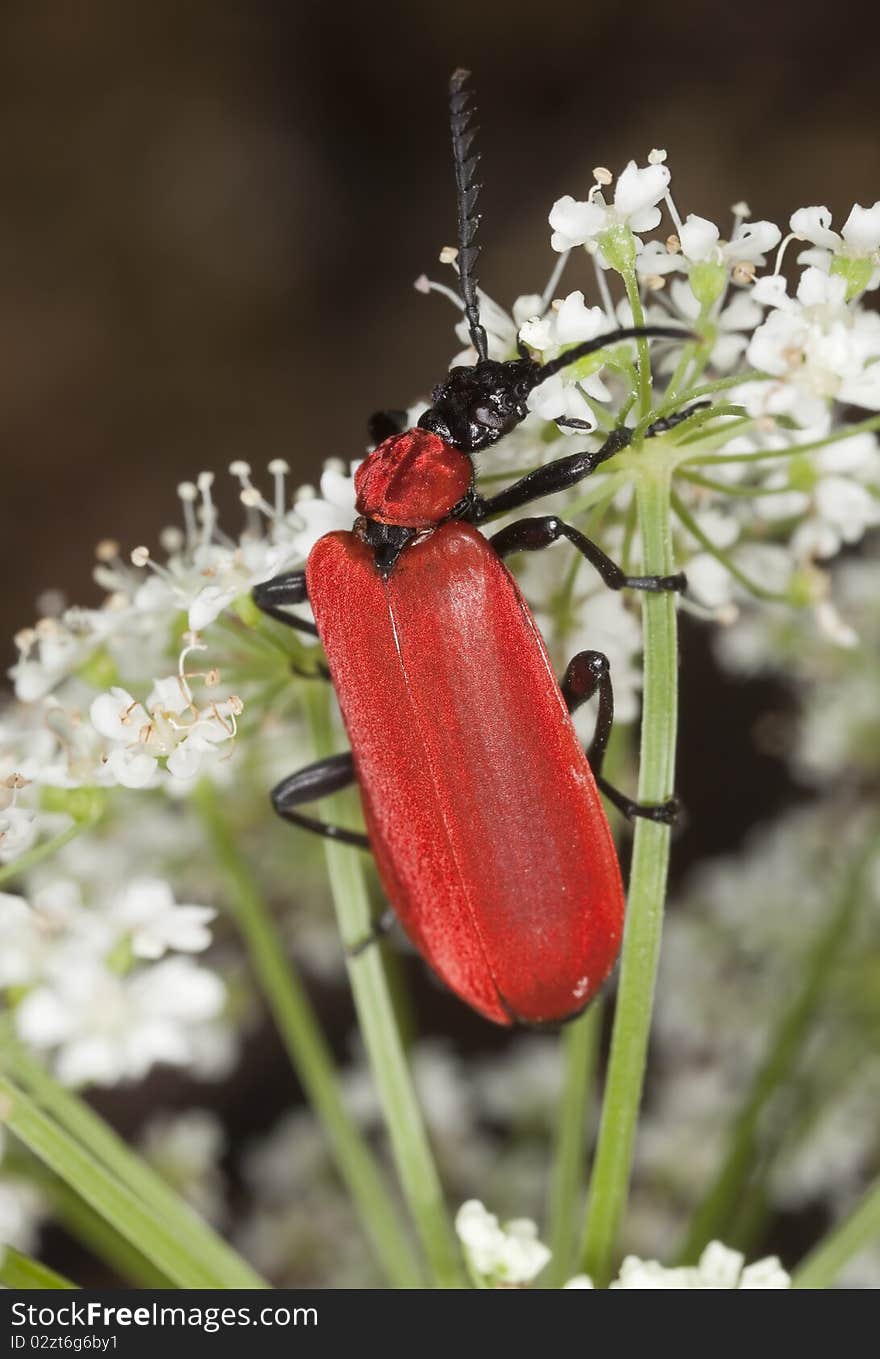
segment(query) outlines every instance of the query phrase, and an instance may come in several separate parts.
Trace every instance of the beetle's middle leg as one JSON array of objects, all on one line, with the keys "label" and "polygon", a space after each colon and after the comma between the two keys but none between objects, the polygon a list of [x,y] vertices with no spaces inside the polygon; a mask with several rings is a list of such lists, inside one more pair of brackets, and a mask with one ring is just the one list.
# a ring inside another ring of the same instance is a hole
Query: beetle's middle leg
[{"label": "beetle's middle leg", "polygon": [[326,797],[350,785],[356,779],[351,752],[345,752],[315,762],[282,780],[273,790],[270,796],[275,811],[284,819],[303,828],[338,842],[369,849],[369,838],[363,833],[329,824],[299,811],[301,805]]},{"label": "beetle's middle leg", "polygon": [[571,714],[598,691],[599,705],[594,736],[586,754],[598,786],[628,819],[639,817],[670,825],[675,821],[679,808],[678,800],[674,797],[661,804],[646,804],[633,800],[609,783],[601,773],[613,722],[614,703],[609,661],[605,653],[588,650],[576,654],[570,662],[560,685],[567,708]]},{"label": "beetle's middle leg", "polygon": [[258,584],[252,589],[251,596],[254,602],[260,610],[277,621],[314,637],[318,635],[314,622],[284,611],[286,606],[308,603],[308,597],[304,569],[285,573]]},{"label": "beetle's middle leg", "polygon": [[541,516],[519,520],[496,533],[489,541],[501,557],[520,551],[536,551],[547,547],[562,538],[566,538],[597,571],[606,585],[613,589],[631,588],[654,592],[669,591],[683,591],[687,584],[685,574],[633,576],[628,575],[593,542],[575,528],[554,516]]},{"label": "beetle's middle leg", "polygon": [[[305,572],[301,570],[283,574],[255,586],[252,591],[252,598],[260,610],[277,621],[314,637],[318,636],[316,626],[310,621],[284,611],[282,606],[304,603],[308,600],[305,581]],[[294,663],[290,668],[299,678],[330,680],[330,671],[323,662],[317,662],[314,669],[306,670]]]}]

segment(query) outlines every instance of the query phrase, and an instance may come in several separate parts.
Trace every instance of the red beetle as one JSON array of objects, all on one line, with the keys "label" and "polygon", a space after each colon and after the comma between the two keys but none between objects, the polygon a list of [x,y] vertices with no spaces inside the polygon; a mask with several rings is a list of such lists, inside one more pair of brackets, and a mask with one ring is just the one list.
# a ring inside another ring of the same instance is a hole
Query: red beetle
[{"label": "red beetle", "polygon": [[[451,120],[458,195],[459,283],[477,363],[452,369],[414,430],[401,431],[392,413],[375,416],[370,429],[382,440],[355,473],[358,517],[352,531],[328,533],[313,546],[305,570],[289,573],[255,587],[254,600],[270,616],[321,637],[352,750],[316,763],[280,783],[271,798],[284,818],[335,839],[371,848],[392,909],[423,956],[451,989],[482,1015],[500,1024],[557,1022],[581,1012],[601,985],[618,957],[625,901],[619,865],[599,789],[627,814],[671,821],[676,805],[640,806],[606,784],[600,770],[614,710],[607,657],[592,650],[577,654],[559,684],[533,616],[502,559],[512,552],[541,549],[564,536],[615,589],[682,590],[684,577],[630,577],[576,529],[552,515],[519,520],[487,539],[474,525],[579,481],[629,443],[632,432],[622,426],[597,450],[559,458],[487,499],[475,491],[472,455],[496,442],[526,417],[528,393],[561,368],[612,342],[644,334],[681,338],[680,329],[623,329],[591,340],[540,367],[522,346],[517,360],[489,361],[475,278],[477,215],[466,72],[456,71],[451,82]],[[298,810],[301,805],[336,791],[357,778],[368,834],[332,827]],[[597,732],[587,755],[580,746],[569,713],[598,690]],[[284,611],[308,599],[316,625]]]}]

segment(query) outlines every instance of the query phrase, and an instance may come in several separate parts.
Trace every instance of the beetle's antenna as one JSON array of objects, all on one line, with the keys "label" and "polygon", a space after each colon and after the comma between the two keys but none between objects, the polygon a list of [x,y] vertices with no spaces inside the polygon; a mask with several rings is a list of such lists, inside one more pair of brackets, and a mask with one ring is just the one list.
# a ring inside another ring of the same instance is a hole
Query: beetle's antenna
[{"label": "beetle's antenna", "polygon": [[692,340],[700,338],[691,332],[680,327],[646,326],[644,327],[627,327],[602,334],[572,347],[556,358],[538,368],[531,383],[533,389],[568,366],[612,343],[634,338],[662,338],[682,340]]},{"label": "beetle's antenna", "polygon": [[457,209],[458,251],[457,259],[459,286],[471,341],[481,363],[488,358],[488,344],[486,330],[481,324],[475,267],[481,248],[473,243],[481,218],[475,210],[481,186],[473,180],[479,161],[479,154],[471,154],[471,148],[478,129],[471,124],[475,111],[470,102],[472,92],[463,88],[471,73],[459,67],[450,78],[449,93],[450,118],[456,186]]}]

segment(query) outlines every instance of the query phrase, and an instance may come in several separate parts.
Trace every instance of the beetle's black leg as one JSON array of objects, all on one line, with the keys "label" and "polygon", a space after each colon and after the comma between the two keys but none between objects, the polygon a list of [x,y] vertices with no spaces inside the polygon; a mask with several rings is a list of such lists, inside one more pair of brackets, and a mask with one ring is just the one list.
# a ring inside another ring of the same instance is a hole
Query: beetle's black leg
[{"label": "beetle's black leg", "polygon": [[613,690],[608,657],[599,651],[583,651],[574,656],[568,665],[560,687],[570,714],[599,691],[599,705],[593,739],[587,751],[587,757],[599,788],[629,820],[637,817],[667,824],[674,822],[680,807],[675,797],[661,804],[642,804],[628,797],[604,779],[601,773],[613,722]]},{"label": "beetle's black leg", "polygon": [[562,538],[567,539],[598,572],[605,584],[611,589],[633,588],[652,592],[669,591],[683,591],[686,587],[686,578],[682,572],[667,576],[629,576],[594,543],[572,526],[554,516],[541,516],[519,520],[496,533],[489,540],[501,557],[520,551],[536,551],[547,547]]},{"label": "beetle's black leg", "polygon": [[470,516],[471,522],[478,523],[495,515],[515,509],[535,499],[554,494],[570,487],[591,474],[603,463],[628,446],[632,439],[632,430],[625,426],[613,431],[598,450],[591,452],[584,451],[558,459],[533,471],[492,497],[474,497]]},{"label": "beetle's black leg", "polygon": [[362,939],[347,948],[348,956],[353,958],[359,956],[370,946],[380,941],[393,928],[396,918],[393,912],[389,907],[372,923],[368,932]]},{"label": "beetle's black leg", "polygon": [[397,434],[403,433],[409,426],[406,410],[396,409],[376,411],[368,420],[368,433],[371,442],[377,446],[386,439]]},{"label": "beetle's black leg", "polygon": [[363,848],[369,848],[369,838],[363,833],[331,825],[296,810],[300,805],[328,796],[350,785],[355,779],[353,760],[350,751],[317,761],[281,781],[272,791],[271,798],[274,809],[285,820],[333,840]]},{"label": "beetle's black leg", "polygon": [[283,574],[256,585],[252,591],[252,599],[259,609],[272,618],[286,625],[314,636],[318,635],[316,627],[313,622],[285,612],[283,606],[295,605],[308,602],[305,575],[303,569]]},{"label": "beetle's black leg", "polygon": [[697,402],[686,408],[670,415],[659,419],[650,425],[645,432],[646,439],[667,432],[683,422],[699,411],[711,406],[711,401],[706,400]]},{"label": "beetle's black leg", "polygon": [[564,676],[560,683],[560,688],[569,713],[573,713],[583,704],[592,698],[604,677],[608,675],[609,669],[608,658],[602,652],[587,650],[576,654],[569,663]]}]

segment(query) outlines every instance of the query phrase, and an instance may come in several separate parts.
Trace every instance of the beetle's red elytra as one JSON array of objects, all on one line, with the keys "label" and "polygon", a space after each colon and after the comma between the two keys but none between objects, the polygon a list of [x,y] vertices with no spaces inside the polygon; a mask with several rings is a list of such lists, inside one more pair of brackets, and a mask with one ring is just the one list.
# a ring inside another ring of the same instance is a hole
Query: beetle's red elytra
[{"label": "beetle's red elytra", "polygon": [[538,628],[513,578],[483,536],[468,524],[447,522],[405,551],[387,579],[377,571],[370,546],[356,533],[333,533],[314,546],[305,569],[308,592],[351,744],[370,842],[385,891],[411,940],[450,988],[480,1013],[500,1024],[557,1020],[581,1011],[604,981],[618,954],[625,903],[616,853],[593,775],[578,740]]}]

